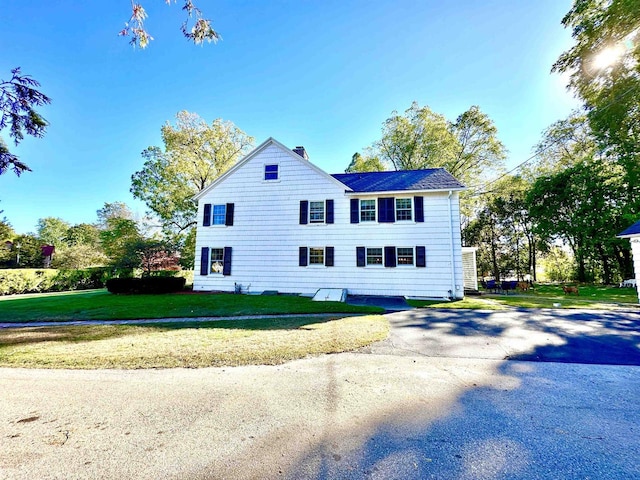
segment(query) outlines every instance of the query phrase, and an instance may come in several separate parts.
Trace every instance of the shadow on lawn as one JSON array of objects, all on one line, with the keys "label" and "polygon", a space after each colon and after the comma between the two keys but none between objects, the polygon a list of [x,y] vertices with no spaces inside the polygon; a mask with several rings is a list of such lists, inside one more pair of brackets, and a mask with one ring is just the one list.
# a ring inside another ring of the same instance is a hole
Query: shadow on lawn
[{"label": "shadow on lawn", "polygon": [[91,324],[67,326],[8,328],[0,330],[0,348],[49,342],[87,342],[105,340],[133,335],[143,335],[147,332],[165,332],[179,330],[217,329],[264,331],[287,330],[308,330],[310,325],[324,323],[342,318],[345,316],[332,314],[309,317],[299,317],[267,319],[256,319],[225,321],[211,321],[199,322],[191,321],[132,324]]}]

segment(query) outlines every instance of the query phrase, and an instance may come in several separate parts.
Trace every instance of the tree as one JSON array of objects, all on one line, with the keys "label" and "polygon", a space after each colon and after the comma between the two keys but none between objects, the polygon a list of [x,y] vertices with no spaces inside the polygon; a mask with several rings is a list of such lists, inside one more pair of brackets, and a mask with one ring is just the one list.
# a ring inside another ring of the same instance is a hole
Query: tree
[{"label": "tree", "polygon": [[92,245],[86,244],[75,244],[57,251],[55,256],[51,264],[52,268],[67,269],[81,269],[98,266],[103,266],[107,264],[109,260],[107,256],[99,249]]},{"label": "tree", "polygon": [[104,207],[96,211],[96,213],[98,220],[98,227],[102,229],[107,229],[109,219],[119,218],[124,219],[133,220],[133,214],[127,205],[123,202],[116,201],[111,203],[105,201]]},{"label": "tree", "polygon": [[167,270],[180,270],[178,254],[175,248],[164,240],[139,238],[126,244],[123,257],[119,258],[115,265],[120,268],[141,268],[143,271],[143,276],[150,276],[154,271]]},{"label": "tree", "polygon": [[57,249],[58,248],[66,244],[64,240],[68,230],[70,227],[69,223],[59,218],[53,217],[46,217],[38,220],[37,227],[37,236],[42,244],[54,245]]},{"label": "tree", "polygon": [[626,209],[622,213],[629,224],[640,209],[640,119],[640,32],[640,9],[637,1],[631,0],[575,0],[571,9],[562,20],[564,26],[571,29],[575,45],[561,55],[553,67],[553,71],[570,74],[569,88],[584,100],[591,128],[601,150],[623,167],[624,181],[626,185],[625,196]]},{"label": "tree", "polygon": [[352,157],[352,161],[345,171],[345,173],[368,172],[384,171],[385,167],[378,157],[374,157],[364,156],[359,153],[355,153]]},{"label": "tree", "polygon": [[431,167],[443,167],[454,160],[457,146],[455,137],[450,130],[449,125],[445,117],[432,111],[428,106],[420,107],[417,102],[413,102],[410,108],[405,111],[404,116],[393,110],[392,116],[383,123],[382,138],[373,144],[372,150],[379,159],[396,170],[410,170]]},{"label": "tree", "polygon": [[142,170],[133,173],[131,191],[134,197],[145,202],[151,211],[159,218],[166,232],[180,233],[195,225],[196,206],[191,198],[237,162],[253,146],[253,138],[246,134],[231,122],[216,119],[209,125],[196,114],[182,111],[177,114],[177,126],[166,124],[160,129],[165,148],[163,152],[159,147],[150,147],[141,154],[145,160]]},{"label": "tree", "polygon": [[[442,167],[464,183],[469,185],[477,183],[480,176],[503,169],[507,151],[497,137],[497,130],[491,119],[476,106],[472,106],[469,110],[458,116],[455,122],[450,122],[443,116],[434,112],[428,106],[421,107],[414,101],[410,107],[402,115],[395,111],[383,124],[382,138],[374,143],[367,151],[365,159],[376,167],[378,163],[396,170],[407,170]],[[354,158],[349,168],[355,167],[361,159]]]},{"label": "tree", "polygon": [[[210,42],[216,42],[220,37],[218,33],[212,28],[211,21],[202,17],[202,13],[194,4],[191,0],[184,0],[184,5],[181,9],[187,13],[187,19],[182,23],[181,30],[184,36],[196,44],[201,44],[205,41]],[[144,26],[144,22],[148,16],[142,5],[131,0],[132,13],[129,21],[125,24],[125,28],[118,34],[122,36],[130,37],[130,44],[145,49],[153,38],[149,35]],[[193,26],[189,26],[190,20],[194,20]],[[171,0],[166,0],[167,5],[171,3]]]},{"label": "tree", "polygon": [[[37,137],[44,136],[48,123],[34,108],[52,103],[51,99],[37,89],[41,85],[28,75],[23,75],[18,67],[11,70],[11,78],[5,81],[0,79],[0,131],[7,127],[9,128],[9,136],[13,139],[16,146],[23,140],[25,134]],[[32,171],[29,167],[18,158],[15,154],[11,153],[5,141],[0,137],[0,175],[11,169],[18,176],[25,171]]]},{"label": "tree", "polygon": [[577,279],[582,282],[588,280],[588,267],[590,263],[598,263],[601,270],[602,281],[612,284],[613,268],[611,261],[614,257],[616,248],[620,249],[622,242],[614,236],[624,228],[620,224],[618,214],[620,191],[624,186],[620,184],[621,170],[619,165],[601,158],[588,159],[556,173],[538,178],[528,194],[527,199],[532,217],[536,219],[536,231],[541,235],[561,239],[572,248],[577,265]]},{"label": "tree", "polygon": [[13,263],[12,242],[11,242],[15,236],[15,231],[5,217],[0,222],[0,266],[8,267]]},{"label": "tree", "polygon": [[97,226],[90,224],[83,223],[69,227],[63,238],[64,242],[70,247],[81,245],[85,246],[89,246],[95,249],[99,248],[100,236],[100,231]]},{"label": "tree", "polygon": [[12,255],[16,266],[22,268],[42,268],[44,264],[41,247],[41,243],[37,237],[27,234],[25,235],[19,235],[14,238],[13,243]]},{"label": "tree", "polygon": [[125,256],[128,243],[129,244],[142,238],[134,220],[124,218],[114,217],[107,220],[106,228],[100,232],[100,238],[103,249],[108,258],[113,262],[118,262],[121,258]]},{"label": "tree", "polygon": [[551,174],[565,168],[571,167],[585,158],[592,158],[598,154],[596,140],[589,125],[587,117],[582,112],[574,111],[567,118],[555,122],[544,131],[540,140],[534,149],[536,154],[535,162],[530,163],[524,171],[526,176],[533,180],[538,176]]},{"label": "tree", "polygon": [[497,137],[497,129],[491,119],[476,106],[472,106],[469,110],[460,115],[451,126],[451,130],[458,142],[457,149],[453,160],[446,169],[454,176],[460,179],[464,179],[468,182],[476,181],[488,172],[495,172],[503,169],[506,156],[506,150],[503,144]]}]

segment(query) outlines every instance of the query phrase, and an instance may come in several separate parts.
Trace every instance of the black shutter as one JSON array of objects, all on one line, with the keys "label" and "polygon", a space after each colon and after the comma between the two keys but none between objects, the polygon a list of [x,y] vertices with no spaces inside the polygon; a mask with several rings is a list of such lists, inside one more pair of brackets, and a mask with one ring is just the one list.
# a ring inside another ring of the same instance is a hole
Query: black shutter
[{"label": "black shutter", "polygon": [[330,267],[334,266],[334,247],[330,246],[325,247],[325,266]]},{"label": "black shutter", "polygon": [[300,200],[300,213],[299,224],[307,224],[308,222],[308,201],[304,200]]},{"label": "black shutter", "polygon": [[200,275],[204,276],[208,275],[209,267],[209,248],[207,247],[202,247],[201,251],[200,268]]},{"label": "black shutter", "polygon": [[366,252],[365,247],[356,247],[357,261],[357,266],[360,267],[364,267],[366,264]]},{"label": "black shutter", "polygon": [[385,246],[384,249],[384,266],[387,267],[396,267],[396,247],[392,246]]},{"label": "black shutter", "polygon": [[421,196],[414,197],[415,220],[417,222],[424,222],[424,198]]},{"label": "black shutter", "polygon": [[225,225],[228,226],[233,226],[234,222],[234,203],[227,203],[226,206],[226,210]]},{"label": "black shutter", "polygon": [[359,199],[351,199],[350,202],[350,223],[354,224],[359,223]]},{"label": "black shutter", "polygon": [[210,226],[211,224],[211,204],[205,204],[204,207],[203,226]]},{"label": "black shutter", "polygon": [[426,267],[426,250],[425,246],[416,246],[416,267]]},{"label": "black shutter", "polygon": [[334,201],[335,200],[329,199],[325,201],[326,217],[326,223],[329,224],[333,224],[334,222]]},{"label": "black shutter", "polygon": [[223,275],[226,276],[232,275],[231,274],[232,247],[224,247],[223,258]]},{"label": "black shutter", "polygon": [[378,198],[378,222],[383,223],[391,223],[395,222],[395,205],[394,207],[395,199],[392,197],[387,197],[383,198]]},{"label": "black shutter", "polygon": [[299,247],[299,266],[307,266],[308,262],[308,258],[307,247]]}]

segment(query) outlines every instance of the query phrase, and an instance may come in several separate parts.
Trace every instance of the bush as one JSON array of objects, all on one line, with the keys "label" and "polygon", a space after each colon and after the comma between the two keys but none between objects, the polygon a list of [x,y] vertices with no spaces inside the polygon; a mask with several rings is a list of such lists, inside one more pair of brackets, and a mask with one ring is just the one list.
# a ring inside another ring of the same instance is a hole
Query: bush
[{"label": "bush", "polygon": [[57,291],[79,290],[103,288],[107,280],[111,277],[111,273],[108,268],[100,267],[98,268],[91,268],[80,270],[59,270],[55,278],[53,288]]},{"label": "bush", "polygon": [[9,269],[5,270],[0,270],[0,295],[7,295],[27,293],[33,293],[50,291],[53,284],[53,280],[57,274],[57,270],[29,269]]},{"label": "bush", "polygon": [[81,270],[30,269],[6,269],[0,270],[0,295],[6,295],[30,293],[38,293],[103,288],[107,279],[111,276],[109,269],[101,267]]},{"label": "bush", "polygon": [[185,279],[182,277],[146,277],[144,278],[115,278],[109,279],[106,283],[107,288],[110,293],[119,294],[137,293],[144,294],[155,294],[170,293],[182,290],[185,285]]}]

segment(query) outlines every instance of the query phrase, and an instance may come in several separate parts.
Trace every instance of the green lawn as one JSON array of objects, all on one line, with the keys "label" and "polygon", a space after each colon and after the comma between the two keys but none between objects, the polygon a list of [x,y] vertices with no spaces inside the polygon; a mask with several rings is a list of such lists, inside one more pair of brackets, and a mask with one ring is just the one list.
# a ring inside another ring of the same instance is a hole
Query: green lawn
[{"label": "green lawn", "polygon": [[311,355],[349,351],[386,338],[389,327],[387,320],[380,315],[342,317],[335,315],[321,320],[305,317],[207,322],[199,322],[133,325],[95,325],[52,327],[36,327],[0,329],[0,367],[59,368],[89,369],[102,368],[156,368],[226,366],[257,364],[277,364]]},{"label": "green lawn", "polygon": [[382,308],[353,306],[337,302],[314,302],[307,298],[292,296],[272,296],[220,294],[176,294],[154,295],[113,295],[104,290],[96,290],[8,297],[0,297],[0,322],[26,322],[92,320],[168,318],[175,317],[216,317],[246,315],[263,315],[325,313],[382,313]]},{"label": "green lawn", "polygon": [[[527,292],[511,292],[507,295],[503,294],[483,293],[482,297],[475,297],[467,296],[464,300],[452,302],[432,301],[408,301],[412,306],[420,308],[456,308],[479,309],[503,309],[508,307],[531,308],[580,308],[603,309],[613,308],[620,305],[625,306],[638,305],[638,297],[635,288],[621,288],[592,285],[579,286],[579,295],[565,295],[560,285],[538,285],[533,289]],[[560,307],[555,306],[560,303]]]}]

